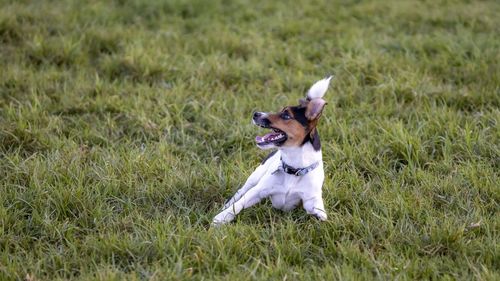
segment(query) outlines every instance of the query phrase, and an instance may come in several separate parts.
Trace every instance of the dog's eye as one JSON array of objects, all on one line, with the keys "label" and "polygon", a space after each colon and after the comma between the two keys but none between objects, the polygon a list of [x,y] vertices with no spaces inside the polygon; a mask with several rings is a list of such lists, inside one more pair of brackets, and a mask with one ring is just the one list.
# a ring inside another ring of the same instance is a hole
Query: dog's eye
[{"label": "dog's eye", "polygon": [[281,113],[280,117],[285,120],[289,120],[293,118],[289,115],[287,111],[285,111]]}]

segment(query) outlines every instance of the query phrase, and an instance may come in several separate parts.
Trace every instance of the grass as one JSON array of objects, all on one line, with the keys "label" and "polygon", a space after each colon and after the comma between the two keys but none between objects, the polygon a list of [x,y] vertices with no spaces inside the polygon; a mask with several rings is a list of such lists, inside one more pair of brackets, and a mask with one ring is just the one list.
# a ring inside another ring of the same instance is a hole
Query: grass
[{"label": "grass", "polygon": [[[440,279],[445,280],[498,280],[500,276],[500,65],[500,4],[496,1],[149,1],[0,1],[0,280],[193,280],[212,279],[235,280],[388,280]],[[337,75],[326,97],[329,102],[320,124],[326,172],[324,195],[329,221],[323,224],[307,216],[301,209],[288,214],[273,210],[268,201],[242,213],[236,223],[215,230],[208,225],[225,200],[240,186],[266,153],[255,148],[252,137],[260,131],[248,122],[255,109],[271,111],[296,102],[313,82],[330,73]]]}]

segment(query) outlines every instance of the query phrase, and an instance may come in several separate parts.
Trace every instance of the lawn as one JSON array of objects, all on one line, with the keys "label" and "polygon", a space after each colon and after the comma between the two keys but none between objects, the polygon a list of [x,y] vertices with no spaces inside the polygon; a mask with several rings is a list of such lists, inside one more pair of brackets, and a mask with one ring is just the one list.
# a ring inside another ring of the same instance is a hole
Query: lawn
[{"label": "lawn", "polygon": [[[98,1],[0,0],[0,280],[374,280],[500,280],[500,1],[241,1],[148,1],[134,0]],[[272,209],[269,201],[242,212],[236,222],[219,228],[210,228],[211,219],[266,155],[254,145],[254,135],[264,132],[250,123],[252,111],[276,111],[301,99],[310,85],[329,73],[336,75],[325,98],[329,102],[319,125],[325,165],[324,197],[329,219],[326,223],[310,217],[300,208],[288,214]]]}]

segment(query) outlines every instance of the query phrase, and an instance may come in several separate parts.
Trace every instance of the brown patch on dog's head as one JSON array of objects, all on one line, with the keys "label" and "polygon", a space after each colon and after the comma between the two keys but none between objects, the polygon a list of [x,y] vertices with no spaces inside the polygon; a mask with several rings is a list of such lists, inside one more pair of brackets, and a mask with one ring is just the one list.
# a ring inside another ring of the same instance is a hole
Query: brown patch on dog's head
[{"label": "brown patch on dog's head", "polygon": [[253,120],[254,124],[265,128],[269,128],[274,131],[263,136],[256,136],[257,145],[261,148],[283,147],[298,147],[310,140],[315,150],[320,150],[319,136],[316,129],[317,124],[326,103],[322,98],[326,92],[333,76],[328,77],[318,81],[309,89],[305,99],[299,99],[299,106],[287,106],[281,112],[275,113],[266,113],[258,112],[254,113]]},{"label": "brown patch on dog's head", "polygon": [[254,113],[254,123],[262,127],[273,129],[273,133],[266,134],[265,136],[256,138],[258,146],[262,148],[279,147],[297,147],[301,146],[309,140],[312,141],[317,134],[316,127],[326,102],[320,98],[309,100],[300,99],[298,106],[287,106],[277,113]]}]

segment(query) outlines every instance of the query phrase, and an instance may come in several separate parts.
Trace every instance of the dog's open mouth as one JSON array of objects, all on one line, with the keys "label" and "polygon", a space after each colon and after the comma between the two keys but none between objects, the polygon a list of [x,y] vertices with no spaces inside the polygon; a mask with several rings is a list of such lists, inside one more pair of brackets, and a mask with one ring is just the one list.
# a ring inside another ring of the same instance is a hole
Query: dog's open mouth
[{"label": "dog's open mouth", "polygon": [[261,146],[269,144],[279,145],[283,143],[287,140],[287,136],[286,133],[278,129],[274,128],[270,128],[273,132],[267,134],[263,136],[256,136],[255,140],[256,140],[257,145]]}]

